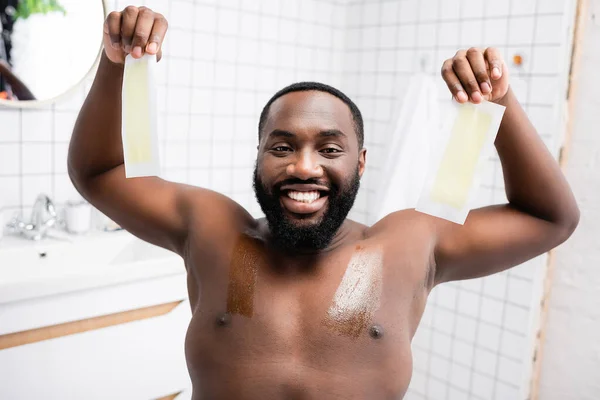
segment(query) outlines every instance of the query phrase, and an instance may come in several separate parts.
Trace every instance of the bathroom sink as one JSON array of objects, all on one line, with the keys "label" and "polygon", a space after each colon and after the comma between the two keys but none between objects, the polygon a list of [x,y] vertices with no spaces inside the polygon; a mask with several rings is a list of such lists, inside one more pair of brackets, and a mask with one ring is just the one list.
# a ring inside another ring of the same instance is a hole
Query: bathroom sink
[{"label": "bathroom sink", "polygon": [[7,300],[9,291],[15,294],[24,287],[31,288],[36,287],[37,294],[41,295],[49,291],[58,284],[64,289],[68,286],[78,288],[110,284],[172,273],[181,273],[185,271],[181,258],[174,253],[143,241],[126,232],[100,233],[83,237],[72,237],[67,240],[45,239],[39,242],[33,242],[22,239],[11,238],[11,245],[6,245],[6,237],[0,251],[0,303]]}]

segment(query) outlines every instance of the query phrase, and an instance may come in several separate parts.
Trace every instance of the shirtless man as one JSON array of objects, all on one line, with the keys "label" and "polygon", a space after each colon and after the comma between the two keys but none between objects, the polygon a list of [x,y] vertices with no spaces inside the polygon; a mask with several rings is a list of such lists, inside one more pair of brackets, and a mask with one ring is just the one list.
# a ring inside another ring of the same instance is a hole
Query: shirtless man
[{"label": "shirtless man", "polygon": [[397,211],[370,227],[345,219],[354,201],[365,166],[362,119],[356,106],[342,94],[324,85],[297,85],[268,103],[262,115],[254,180],[256,196],[267,218],[256,220],[237,203],[211,190],[168,182],[156,177],[125,179],[121,139],[121,90],[125,52],[139,58],[143,52],[159,53],[168,24],[163,16],[146,8],[127,7],[123,12],[112,12],[105,21],[104,51],[95,81],[76,123],[69,152],[69,173],[77,189],[90,202],[137,237],[180,254],[185,261],[192,315],[186,338],[185,352],[196,399],[402,399],[412,375],[411,343],[430,291],[439,283],[485,276],[502,271],[550,250],[567,239],[578,225],[579,211],[568,184],[511,91],[506,67],[497,49],[460,51],[443,65],[442,74],[453,96],[461,102],[489,100],[507,107],[495,145],[502,161],[509,203],[473,210],[463,226],[411,210]]}]

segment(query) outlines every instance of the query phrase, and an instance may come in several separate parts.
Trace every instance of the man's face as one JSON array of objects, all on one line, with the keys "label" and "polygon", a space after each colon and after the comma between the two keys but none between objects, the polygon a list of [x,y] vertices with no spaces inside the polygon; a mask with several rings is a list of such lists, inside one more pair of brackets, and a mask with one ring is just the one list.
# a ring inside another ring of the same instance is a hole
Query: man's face
[{"label": "man's face", "polygon": [[364,171],[366,151],[359,146],[350,109],[343,101],[327,93],[316,91],[301,91],[289,93],[279,98],[271,105],[269,115],[262,132],[254,176],[254,186],[256,197],[266,217],[274,240],[282,247],[292,249],[318,250],[325,248],[330,243],[352,207],[358,191],[360,179]]}]

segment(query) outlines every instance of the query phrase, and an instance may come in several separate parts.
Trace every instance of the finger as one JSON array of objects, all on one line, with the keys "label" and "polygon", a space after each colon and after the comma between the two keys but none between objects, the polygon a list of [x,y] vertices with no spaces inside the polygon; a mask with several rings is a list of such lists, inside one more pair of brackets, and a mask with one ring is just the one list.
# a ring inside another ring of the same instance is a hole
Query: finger
[{"label": "finger", "polygon": [[139,12],[139,8],[132,6],[127,6],[122,13],[121,26],[121,39],[124,46],[125,52],[130,53],[131,51],[131,46]]},{"label": "finger", "polygon": [[148,43],[148,39],[152,30],[154,22],[154,12],[145,7],[140,7],[138,10],[137,22],[136,23],[131,45],[132,49],[131,53],[134,58],[141,58]]},{"label": "finger", "polygon": [[453,61],[453,69],[460,82],[472,101],[475,103],[479,103],[482,99],[478,82],[473,72],[469,61],[466,56],[466,52],[458,52]]},{"label": "finger", "polygon": [[503,74],[503,64],[504,64],[502,56],[499,50],[495,48],[487,48],[485,52],[485,58],[488,63],[490,67],[490,75],[493,80],[497,80],[501,78]]},{"label": "finger", "polygon": [[442,67],[442,76],[453,96],[459,103],[462,103],[468,101],[468,97],[453,69],[453,61],[454,60],[450,59],[445,61]]},{"label": "finger", "polygon": [[484,95],[491,93],[492,89],[491,82],[488,73],[488,69],[485,58],[483,52],[478,49],[472,48],[467,51],[467,58],[471,66],[471,69],[479,85],[481,91]]},{"label": "finger", "polygon": [[155,14],[154,22],[151,33],[148,40],[148,44],[145,50],[150,54],[156,54],[159,61],[162,55],[161,47],[168,28],[168,23],[165,17],[160,14]]},{"label": "finger", "polygon": [[121,12],[111,12],[107,17],[104,27],[104,32],[109,36],[112,48],[116,49],[120,49],[121,45],[120,27],[121,23]]}]

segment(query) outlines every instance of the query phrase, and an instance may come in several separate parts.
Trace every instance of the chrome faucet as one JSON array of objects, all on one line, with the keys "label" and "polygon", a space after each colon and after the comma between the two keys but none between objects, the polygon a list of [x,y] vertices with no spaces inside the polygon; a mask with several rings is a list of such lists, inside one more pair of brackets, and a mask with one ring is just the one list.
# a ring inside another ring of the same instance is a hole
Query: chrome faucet
[{"label": "chrome faucet", "polygon": [[40,194],[35,201],[29,222],[22,221],[18,215],[6,226],[14,232],[22,235],[29,239],[38,241],[39,240],[46,236],[48,230],[56,224],[58,219],[54,204],[50,198],[44,194]]}]

